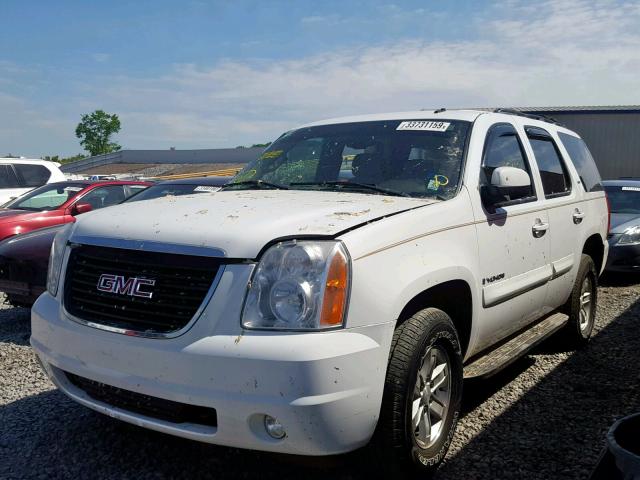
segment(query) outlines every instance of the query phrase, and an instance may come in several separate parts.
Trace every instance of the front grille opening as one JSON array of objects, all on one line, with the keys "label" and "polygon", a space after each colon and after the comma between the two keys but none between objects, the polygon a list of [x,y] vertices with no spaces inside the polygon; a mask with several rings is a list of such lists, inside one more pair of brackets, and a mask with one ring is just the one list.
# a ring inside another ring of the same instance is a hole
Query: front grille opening
[{"label": "front grille opening", "polygon": [[191,405],[150,396],[115,387],[85,378],[68,372],[63,372],[68,380],[76,387],[83,391],[94,400],[134,413],[176,424],[196,424],[211,427],[217,427],[217,414],[214,408]]},{"label": "front grille opening", "polygon": [[[67,267],[64,298],[66,311],[83,320],[120,329],[150,334],[165,334],[180,330],[189,323],[203,303],[221,265],[218,258],[161,253],[83,245],[77,245],[72,248]],[[130,278],[154,282],[144,285],[143,292],[152,294],[150,298],[132,295],[125,284]],[[97,289],[102,275],[108,275],[118,279],[121,287],[115,292],[106,292]]]}]

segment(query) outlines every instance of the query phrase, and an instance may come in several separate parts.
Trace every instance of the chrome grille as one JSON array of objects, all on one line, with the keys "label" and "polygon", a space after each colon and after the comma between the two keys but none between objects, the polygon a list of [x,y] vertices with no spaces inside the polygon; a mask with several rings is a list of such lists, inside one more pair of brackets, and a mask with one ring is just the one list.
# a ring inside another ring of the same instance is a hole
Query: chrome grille
[{"label": "chrome grille", "polygon": [[[153,334],[165,334],[181,330],[189,323],[205,300],[217,273],[221,266],[218,258],[161,253],[84,245],[77,245],[72,247],[66,273],[64,303],[66,310],[79,319],[96,324],[123,330]],[[113,292],[98,290],[102,275],[121,279],[120,288],[130,279],[146,281],[143,292],[151,297],[145,298],[122,290]]]}]

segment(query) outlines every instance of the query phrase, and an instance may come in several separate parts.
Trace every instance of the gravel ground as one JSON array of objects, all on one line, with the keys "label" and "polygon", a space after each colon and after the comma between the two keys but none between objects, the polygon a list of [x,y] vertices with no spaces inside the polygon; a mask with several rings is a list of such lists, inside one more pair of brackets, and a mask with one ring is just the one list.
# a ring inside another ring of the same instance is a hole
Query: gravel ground
[{"label": "gravel ground", "polygon": [[[576,353],[566,352],[551,339],[488,382],[466,382],[462,419],[446,461],[437,475],[437,479],[515,478],[540,479],[585,479],[595,465],[607,429],[617,418],[640,410],[640,338],[638,326],[640,319],[640,284],[634,283],[637,279],[617,278],[606,280],[601,288],[595,337],[586,348]],[[361,467],[367,464],[368,451],[327,459],[294,458],[205,445],[148,431],[110,419],[77,405],[56,390],[41,372],[29,345],[28,310],[6,307],[0,310],[0,479],[19,478],[241,478],[314,479],[318,478],[351,479],[376,477]]]}]

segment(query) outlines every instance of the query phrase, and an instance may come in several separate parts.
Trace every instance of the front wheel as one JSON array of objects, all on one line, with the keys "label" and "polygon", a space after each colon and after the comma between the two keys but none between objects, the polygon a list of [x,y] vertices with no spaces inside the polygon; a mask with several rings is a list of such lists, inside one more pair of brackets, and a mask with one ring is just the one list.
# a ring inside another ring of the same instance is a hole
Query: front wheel
[{"label": "front wheel", "polygon": [[386,379],[381,412],[374,443],[379,447],[385,464],[393,469],[404,468],[416,469],[432,473],[444,458],[453,436],[459,415],[462,392],[462,355],[457,333],[449,316],[441,310],[429,308],[416,313],[397,328],[393,337]]}]

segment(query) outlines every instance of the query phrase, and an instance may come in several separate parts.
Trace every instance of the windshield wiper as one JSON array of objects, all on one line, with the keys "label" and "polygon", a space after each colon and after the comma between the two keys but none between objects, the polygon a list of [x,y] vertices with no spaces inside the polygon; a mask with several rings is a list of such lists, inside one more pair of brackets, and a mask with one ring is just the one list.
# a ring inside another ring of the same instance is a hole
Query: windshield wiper
[{"label": "windshield wiper", "polygon": [[286,186],[260,180],[247,180],[245,181],[235,182],[227,184],[221,187],[221,190],[225,190],[231,187],[236,186],[254,186],[260,189],[260,188],[277,189],[287,190],[290,189]]},{"label": "windshield wiper", "polygon": [[332,187],[336,187],[340,189],[363,190],[389,195],[407,197],[412,197],[408,193],[380,187],[374,185],[354,182],[328,181],[323,182],[303,182],[291,183],[290,186],[309,186]]}]

